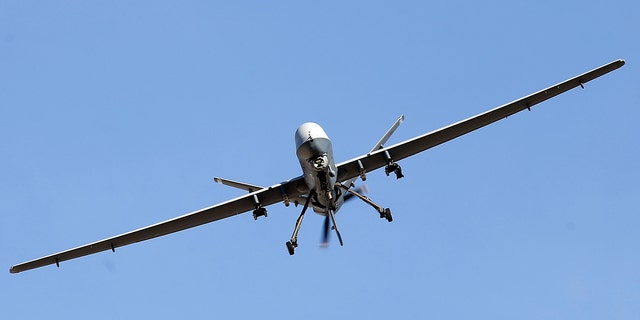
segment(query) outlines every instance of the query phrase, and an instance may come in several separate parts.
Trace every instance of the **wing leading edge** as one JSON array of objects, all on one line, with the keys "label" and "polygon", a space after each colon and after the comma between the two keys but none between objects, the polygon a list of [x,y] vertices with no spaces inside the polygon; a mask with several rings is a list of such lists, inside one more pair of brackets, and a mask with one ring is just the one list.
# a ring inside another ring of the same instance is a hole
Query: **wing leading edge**
[{"label": "wing leading edge", "polygon": [[58,264],[64,261],[108,250],[115,251],[116,248],[162,236],[226,218],[255,209],[256,205],[254,196],[258,198],[260,205],[264,207],[276,203],[285,201],[287,197],[295,198],[308,192],[306,185],[300,176],[287,182],[274,185],[222,203],[206,208],[172,219],[116,236],[68,250],[23,263],[11,267],[10,272],[16,273],[52,264]]},{"label": "wing leading edge", "polygon": [[391,161],[396,162],[468,133],[502,119],[524,110],[576,87],[581,86],[594,79],[621,67],[625,64],[625,60],[616,60],[612,62],[590,71],[522,98],[445,127],[368,154],[342,163],[338,164],[338,181],[345,181],[385,166]]}]

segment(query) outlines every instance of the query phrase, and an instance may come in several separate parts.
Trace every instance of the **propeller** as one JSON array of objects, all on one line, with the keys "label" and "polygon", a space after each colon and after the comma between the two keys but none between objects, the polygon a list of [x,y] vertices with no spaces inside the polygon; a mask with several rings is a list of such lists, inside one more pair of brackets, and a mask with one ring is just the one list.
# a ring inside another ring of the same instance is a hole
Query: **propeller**
[{"label": "propeller", "polygon": [[[322,239],[320,246],[323,247],[328,247],[330,242],[330,231],[332,230],[330,221],[331,217],[328,213],[325,217],[323,228]],[[368,189],[366,185],[360,185],[355,191],[362,194],[367,193]],[[348,193],[344,195],[344,201],[346,202],[350,201],[354,197],[352,193]],[[338,232],[339,239],[342,246],[342,241],[340,236]]]},{"label": "propeller", "polygon": [[329,246],[330,228],[330,219],[329,215],[326,215],[325,217],[323,231],[322,241],[320,245],[322,247],[327,247]]}]

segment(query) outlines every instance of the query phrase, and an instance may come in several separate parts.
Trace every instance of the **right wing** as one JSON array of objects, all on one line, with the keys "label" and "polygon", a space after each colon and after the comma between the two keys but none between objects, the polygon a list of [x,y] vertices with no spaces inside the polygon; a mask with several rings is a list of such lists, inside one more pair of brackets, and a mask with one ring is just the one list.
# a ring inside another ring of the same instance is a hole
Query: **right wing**
[{"label": "right wing", "polygon": [[297,198],[309,192],[302,176],[292,180],[261,189],[243,196],[175,218],[133,231],[85,245],[12,266],[9,272],[16,273],[52,264],[59,265],[60,262],[108,250],[115,251],[116,248],[165,235],[215,221],[256,209],[255,196],[262,207],[283,201],[287,202],[289,198]]},{"label": "right wing", "polygon": [[414,138],[342,163],[338,164],[338,181],[348,181],[369,172],[387,165],[391,161],[395,162],[426,150],[480,128],[524,110],[576,87],[581,86],[590,81],[625,65],[624,60],[617,60],[610,63],[525,97],[475,116],[432,132]]}]

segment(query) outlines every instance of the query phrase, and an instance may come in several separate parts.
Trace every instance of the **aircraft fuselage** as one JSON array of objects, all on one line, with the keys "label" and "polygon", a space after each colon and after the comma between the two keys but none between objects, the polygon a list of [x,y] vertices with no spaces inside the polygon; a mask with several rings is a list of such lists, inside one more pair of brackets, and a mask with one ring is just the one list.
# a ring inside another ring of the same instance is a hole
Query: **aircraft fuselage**
[{"label": "aircraft fuselage", "polygon": [[299,126],[295,134],[296,153],[302,169],[305,183],[313,196],[311,202],[314,212],[322,215],[326,215],[330,209],[336,212],[340,208],[344,201],[343,194],[341,188],[336,188],[337,178],[337,169],[334,159],[331,141],[323,129],[316,123],[308,122]]}]

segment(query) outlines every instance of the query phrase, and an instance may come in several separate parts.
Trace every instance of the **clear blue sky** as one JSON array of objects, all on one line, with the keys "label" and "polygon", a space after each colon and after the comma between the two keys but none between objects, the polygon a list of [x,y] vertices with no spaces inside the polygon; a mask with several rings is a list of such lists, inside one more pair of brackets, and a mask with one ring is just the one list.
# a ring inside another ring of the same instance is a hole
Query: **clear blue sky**
[{"label": "clear blue sky", "polygon": [[[0,165],[2,169],[0,231],[0,318],[7,319],[186,319],[236,318],[375,319],[637,319],[640,313],[639,186],[640,46],[640,6],[637,1],[568,1],[276,1],[55,1],[0,1]],[[155,223],[238,196],[244,192],[213,183],[214,175],[267,186],[300,175],[292,138],[297,125],[308,120],[320,123],[331,137],[338,162],[367,151],[401,113],[408,117],[391,141],[398,142],[490,109],[621,57],[627,60],[625,67],[527,111],[403,161],[404,179],[387,178],[382,170],[368,175],[369,197],[393,210],[395,220],[389,224],[364,203],[350,202],[337,215],[346,246],[319,247],[323,217],[307,215],[296,256],[288,256],[285,246],[301,208],[270,206],[269,217],[256,222],[247,214],[104,253],[15,275],[7,273],[11,265]]]}]

